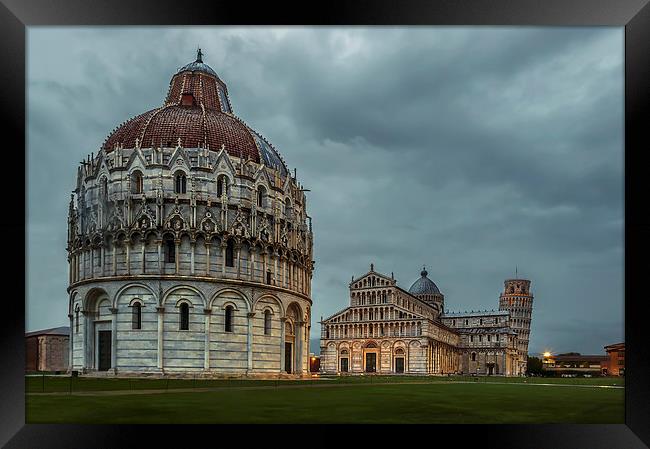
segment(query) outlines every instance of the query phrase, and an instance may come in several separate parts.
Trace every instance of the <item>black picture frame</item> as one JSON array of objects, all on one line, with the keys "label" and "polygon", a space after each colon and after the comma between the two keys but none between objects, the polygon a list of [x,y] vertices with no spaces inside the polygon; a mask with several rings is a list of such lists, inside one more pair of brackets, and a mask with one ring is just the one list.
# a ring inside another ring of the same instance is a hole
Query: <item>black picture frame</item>
[{"label": "black picture frame", "polygon": [[[25,135],[25,73],[26,27],[41,25],[222,25],[226,24],[333,25],[475,25],[625,26],[625,292],[626,387],[625,392],[625,425],[551,425],[431,426],[421,429],[427,436],[424,444],[441,435],[455,435],[454,442],[485,447],[550,448],[641,448],[650,445],[650,396],[648,392],[650,350],[644,327],[644,275],[649,267],[650,220],[644,214],[645,193],[649,192],[645,153],[650,148],[646,123],[650,94],[650,7],[647,0],[449,0],[443,1],[409,0],[341,1],[289,3],[268,2],[257,4],[221,0],[184,2],[164,0],[124,1],[73,0],[56,2],[44,0],[1,0],[0,13],[1,83],[5,166],[13,168],[14,186],[27,185],[26,173],[22,179],[17,168],[26,166]],[[193,426],[180,426],[171,432],[161,426],[55,425],[25,424],[24,365],[24,304],[12,288],[26,285],[25,260],[20,258],[28,243],[14,236],[26,235],[25,200],[6,187],[3,191],[5,211],[2,221],[4,274],[3,323],[1,327],[0,442],[10,448],[64,447],[69,448],[150,446],[159,435],[166,441],[188,448],[204,438],[223,444],[222,430],[195,431]],[[326,428],[306,427],[304,439],[292,426],[290,444],[325,443]],[[265,432],[245,432],[246,442],[269,442]],[[352,431],[349,435],[369,438],[369,433]],[[384,438],[384,432],[377,432],[375,438]],[[339,438],[331,442],[339,446]]]}]

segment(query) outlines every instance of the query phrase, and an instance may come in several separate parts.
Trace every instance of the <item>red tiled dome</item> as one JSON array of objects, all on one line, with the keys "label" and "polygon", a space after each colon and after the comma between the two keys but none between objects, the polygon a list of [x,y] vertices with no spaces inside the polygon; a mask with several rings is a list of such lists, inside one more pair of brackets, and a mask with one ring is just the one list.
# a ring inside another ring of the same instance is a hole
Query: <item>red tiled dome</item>
[{"label": "red tiled dome", "polygon": [[111,152],[116,145],[120,145],[124,148],[136,148],[136,139],[142,148],[157,147],[173,147],[179,143],[185,148],[193,148],[202,147],[217,151],[223,146],[230,155],[247,157],[254,161],[279,169],[285,175],[288,171],[279,155],[271,145],[242,121],[233,115],[227,91],[227,87],[210,67],[203,63],[200,51],[197,60],[183,67],[172,77],[164,106],[143,113],[128,120],[110,134],[101,147],[107,152]]}]

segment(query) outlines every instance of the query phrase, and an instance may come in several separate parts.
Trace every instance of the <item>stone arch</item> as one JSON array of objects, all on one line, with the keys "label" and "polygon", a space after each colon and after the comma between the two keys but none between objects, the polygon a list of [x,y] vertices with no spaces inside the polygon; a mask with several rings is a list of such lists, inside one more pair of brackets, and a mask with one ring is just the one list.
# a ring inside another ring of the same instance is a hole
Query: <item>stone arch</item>
[{"label": "stone arch", "polygon": [[290,303],[286,310],[285,317],[288,319],[293,319],[294,321],[302,318],[302,309],[298,303],[294,301]]},{"label": "stone arch", "polygon": [[99,287],[94,287],[89,290],[86,294],[82,302],[82,308],[87,311],[96,312],[97,307],[99,303],[105,299],[109,299],[110,298],[107,292],[103,289]]},{"label": "stone arch", "polygon": [[112,306],[117,308],[119,298],[131,288],[138,287],[142,288],[148,291],[152,296],[155,302],[159,304],[157,296],[153,289],[145,284],[141,283],[129,283],[118,290],[115,294],[112,301]]},{"label": "stone arch", "polygon": [[195,288],[191,286],[187,285],[177,285],[170,288],[163,294],[162,299],[160,303],[161,306],[164,306],[169,296],[173,293],[179,290],[183,289],[187,289],[197,294],[201,301],[204,307],[206,307],[206,302],[205,297],[202,292]]},{"label": "stone arch", "polygon": [[[285,311],[281,300],[275,295],[269,293],[265,293],[256,299],[253,304],[252,308],[253,312],[258,306],[261,300],[265,299],[269,299],[273,301],[273,302],[277,304],[280,310],[279,316],[285,316]],[[264,310],[264,308],[263,308],[259,310]],[[274,313],[273,310],[272,313]]]},{"label": "stone arch", "polygon": [[374,340],[369,340],[364,344],[363,348],[379,348],[379,344]]},{"label": "stone arch", "polygon": [[80,296],[78,291],[77,290],[73,290],[70,294],[69,301],[68,314],[73,314],[74,310],[73,304],[77,301],[78,297]]},{"label": "stone arch", "polygon": [[230,293],[234,294],[244,301],[248,312],[251,310],[251,306],[249,298],[242,292],[232,288],[226,287],[221,289],[214,293],[209,301],[208,306],[209,309],[212,309],[216,300],[224,294],[226,293]]}]

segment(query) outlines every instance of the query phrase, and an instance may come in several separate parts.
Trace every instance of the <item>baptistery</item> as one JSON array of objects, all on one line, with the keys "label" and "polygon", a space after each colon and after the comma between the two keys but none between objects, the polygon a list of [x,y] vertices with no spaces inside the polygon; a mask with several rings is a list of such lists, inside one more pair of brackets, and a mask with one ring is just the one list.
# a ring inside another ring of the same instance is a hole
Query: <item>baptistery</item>
[{"label": "baptistery", "polygon": [[86,373],[161,373],[219,375],[298,375],[307,374],[311,315],[311,282],[314,264],[311,218],[307,215],[306,192],[273,145],[234,114],[226,83],[204,61],[200,49],[195,61],[180,68],[172,76],[164,104],[129,119],[111,132],[99,148],[80,162],[69,208],[67,245],[69,268],[70,370]]}]

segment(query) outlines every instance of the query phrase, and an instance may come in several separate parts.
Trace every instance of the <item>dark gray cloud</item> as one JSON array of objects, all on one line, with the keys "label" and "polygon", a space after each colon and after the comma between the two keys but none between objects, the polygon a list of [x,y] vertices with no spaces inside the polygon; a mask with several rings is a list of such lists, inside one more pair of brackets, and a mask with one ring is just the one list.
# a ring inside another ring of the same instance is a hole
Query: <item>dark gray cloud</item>
[{"label": "dark gray cloud", "polygon": [[203,48],[206,60],[228,84],[235,113],[273,142],[306,187],[315,235],[314,317],[327,316],[348,304],[347,286],[351,276],[365,273],[372,261],[380,272],[394,272],[400,286],[408,289],[424,263],[445,296],[450,310],[496,308],[504,279],[518,272],[532,279],[535,301],[530,352],[547,350],[601,353],[604,345],[623,340],[623,28],[434,27],[320,28],[245,27],[195,28],[32,28],[28,29],[28,330],[66,324],[67,274],[65,247],[67,203],[79,160],[99,147],[111,130],[130,117],[161,104],[173,71],[193,59],[197,44]]}]

